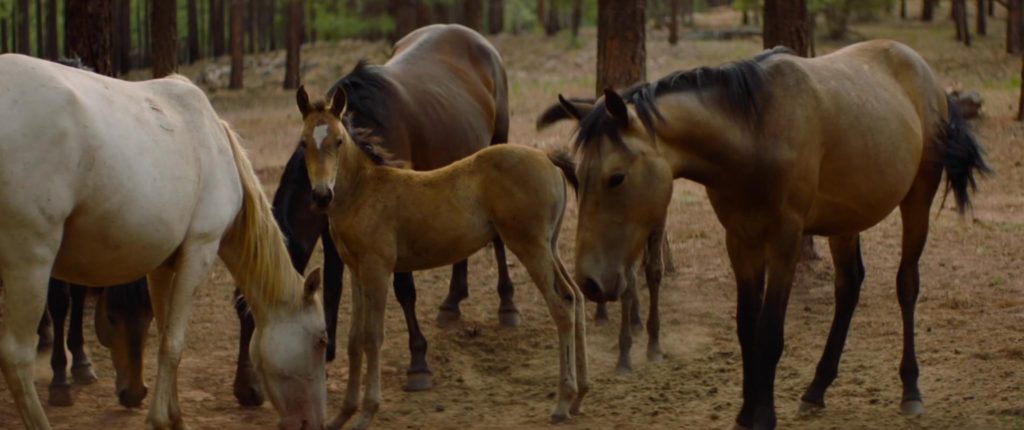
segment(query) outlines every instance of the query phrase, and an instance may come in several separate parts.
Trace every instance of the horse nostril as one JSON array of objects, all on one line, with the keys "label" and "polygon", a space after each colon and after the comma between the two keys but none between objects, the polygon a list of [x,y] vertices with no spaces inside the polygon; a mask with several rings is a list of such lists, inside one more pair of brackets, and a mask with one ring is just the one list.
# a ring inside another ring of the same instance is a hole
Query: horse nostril
[{"label": "horse nostril", "polygon": [[322,209],[327,207],[331,202],[333,198],[333,191],[329,189],[324,190],[326,191],[317,190],[313,192],[312,198],[317,207]]},{"label": "horse nostril", "polygon": [[587,277],[580,287],[584,295],[588,300],[596,302],[604,302],[605,298],[604,294],[598,283],[591,278]]}]

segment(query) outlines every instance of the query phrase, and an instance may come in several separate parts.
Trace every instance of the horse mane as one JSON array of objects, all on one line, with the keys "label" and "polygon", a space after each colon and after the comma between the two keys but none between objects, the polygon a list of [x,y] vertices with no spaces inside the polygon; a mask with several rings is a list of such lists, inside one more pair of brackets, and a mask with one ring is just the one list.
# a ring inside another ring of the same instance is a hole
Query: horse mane
[{"label": "horse mane", "polygon": [[344,122],[344,128],[350,135],[354,144],[376,165],[380,166],[399,167],[406,167],[403,161],[394,159],[392,154],[379,143],[383,140],[373,130],[365,128],[353,127],[351,119],[346,119]]},{"label": "horse mane", "polygon": [[[766,89],[765,72],[762,62],[766,59],[778,54],[793,54],[790,49],[780,46],[760,53],[752,58],[713,67],[701,67],[691,70],[674,72],[656,81],[638,84],[623,91],[621,95],[625,103],[634,105],[638,117],[649,134],[653,135],[655,131],[655,120],[665,120],[656,104],[657,97],[667,94],[692,91],[698,92],[699,97],[705,90],[718,89],[723,90],[722,96],[723,106],[728,112],[737,116],[752,127],[756,127]],[[604,108],[604,101],[599,101],[588,115],[580,120],[575,140],[575,147],[578,148],[591,141],[602,136],[607,136],[617,143],[623,143],[618,127]]]},{"label": "horse mane", "polygon": [[356,127],[370,129],[380,133],[390,122],[390,107],[388,102],[391,98],[388,92],[392,90],[392,83],[379,73],[374,66],[369,65],[365,59],[361,59],[349,74],[338,80],[327,92],[327,99],[331,100],[338,88],[343,88],[347,99],[346,109],[354,119]]},{"label": "horse mane", "polygon": [[238,142],[238,136],[226,121],[221,121],[231,146],[243,191],[243,205],[233,225],[225,237],[226,242],[237,244],[238,264],[234,267],[228,266],[237,284],[250,304],[256,304],[255,309],[301,304],[302,290],[301,276],[293,269],[285,243],[284,237],[274,219],[271,206],[264,193],[253,168],[244,150]]}]

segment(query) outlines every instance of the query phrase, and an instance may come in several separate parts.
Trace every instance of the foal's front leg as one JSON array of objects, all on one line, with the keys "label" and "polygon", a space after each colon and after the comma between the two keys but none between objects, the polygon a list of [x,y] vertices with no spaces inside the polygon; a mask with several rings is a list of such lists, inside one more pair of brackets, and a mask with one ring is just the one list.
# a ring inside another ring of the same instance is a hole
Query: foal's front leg
[{"label": "foal's front leg", "polygon": [[380,354],[384,333],[384,316],[386,308],[387,290],[387,285],[394,263],[388,264],[378,261],[372,262],[362,262],[360,272],[363,302],[363,349],[366,355],[367,363],[367,380],[360,419],[352,429],[364,429],[368,428],[380,407],[381,399],[381,377]]},{"label": "foal's front leg", "polygon": [[352,301],[350,323],[347,348],[348,362],[348,379],[346,385],[345,395],[341,409],[335,417],[324,427],[328,430],[339,430],[358,411],[358,397],[361,379],[363,351],[363,342],[365,321],[364,302],[362,291],[361,271],[357,265],[350,262],[351,276],[352,283],[350,288]]}]

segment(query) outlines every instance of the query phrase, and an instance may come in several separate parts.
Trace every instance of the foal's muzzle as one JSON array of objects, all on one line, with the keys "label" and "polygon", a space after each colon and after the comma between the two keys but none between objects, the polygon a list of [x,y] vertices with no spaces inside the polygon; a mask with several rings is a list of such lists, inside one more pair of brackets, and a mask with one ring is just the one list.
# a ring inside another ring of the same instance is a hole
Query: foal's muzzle
[{"label": "foal's muzzle", "polygon": [[326,210],[329,206],[333,199],[333,190],[327,187],[315,187],[312,193],[312,200],[315,209]]}]

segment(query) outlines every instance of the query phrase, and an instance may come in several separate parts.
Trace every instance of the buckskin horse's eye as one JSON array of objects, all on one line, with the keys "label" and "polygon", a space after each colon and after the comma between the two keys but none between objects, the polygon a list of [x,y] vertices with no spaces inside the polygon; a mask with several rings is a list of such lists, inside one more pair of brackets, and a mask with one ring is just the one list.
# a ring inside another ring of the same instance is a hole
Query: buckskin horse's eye
[{"label": "buckskin horse's eye", "polygon": [[613,174],[609,179],[608,184],[608,188],[611,189],[616,187],[622,184],[625,178],[625,174]]}]

